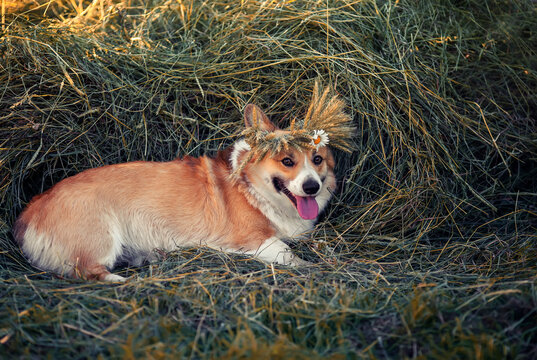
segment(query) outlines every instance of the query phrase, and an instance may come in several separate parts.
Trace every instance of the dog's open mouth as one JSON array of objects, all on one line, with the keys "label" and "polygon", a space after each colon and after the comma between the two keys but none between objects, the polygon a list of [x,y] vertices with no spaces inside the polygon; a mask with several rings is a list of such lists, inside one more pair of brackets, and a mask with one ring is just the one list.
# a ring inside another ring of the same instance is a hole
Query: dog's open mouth
[{"label": "dog's open mouth", "polygon": [[308,197],[304,197],[295,195],[285,186],[283,182],[280,178],[274,177],[273,180],[273,184],[276,190],[285,194],[290,200],[297,209],[298,213],[303,219],[310,220],[316,219],[318,215],[319,209],[317,203],[314,196]]}]

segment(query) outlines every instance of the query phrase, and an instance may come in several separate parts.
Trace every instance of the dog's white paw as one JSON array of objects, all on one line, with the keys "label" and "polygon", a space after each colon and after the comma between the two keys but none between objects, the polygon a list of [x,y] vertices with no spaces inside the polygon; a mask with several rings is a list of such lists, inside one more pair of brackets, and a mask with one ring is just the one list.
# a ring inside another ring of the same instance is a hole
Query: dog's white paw
[{"label": "dog's white paw", "polygon": [[126,278],[119,275],[113,274],[107,274],[104,278],[103,280],[107,282],[124,282],[127,280]]},{"label": "dog's white paw", "polygon": [[274,237],[270,237],[252,254],[254,255],[262,260],[267,262],[272,263],[294,267],[300,267],[310,265],[311,263],[301,259],[292,252],[288,245],[278,238]]},{"label": "dog's white paw", "polygon": [[285,264],[292,267],[301,267],[313,265],[314,264],[310,262],[302,259],[295,255],[294,254],[289,264]]}]

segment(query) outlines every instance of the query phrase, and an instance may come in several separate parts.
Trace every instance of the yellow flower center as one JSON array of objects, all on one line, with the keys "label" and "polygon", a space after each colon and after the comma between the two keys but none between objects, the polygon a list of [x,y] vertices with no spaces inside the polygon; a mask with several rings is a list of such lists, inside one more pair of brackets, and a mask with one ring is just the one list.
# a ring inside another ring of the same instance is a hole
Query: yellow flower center
[{"label": "yellow flower center", "polygon": [[321,137],[319,136],[317,136],[313,141],[315,145],[319,144],[321,141]]}]

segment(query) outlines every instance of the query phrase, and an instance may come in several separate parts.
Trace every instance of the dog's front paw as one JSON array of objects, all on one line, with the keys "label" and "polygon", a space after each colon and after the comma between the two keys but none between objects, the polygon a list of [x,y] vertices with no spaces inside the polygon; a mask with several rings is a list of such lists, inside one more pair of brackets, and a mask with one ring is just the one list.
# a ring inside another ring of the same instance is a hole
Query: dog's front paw
[{"label": "dog's front paw", "polygon": [[301,267],[313,265],[311,262],[304,260],[293,254],[288,264],[284,264],[293,267]]},{"label": "dog's front paw", "polygon": [[258,258],[264,261],[270,263],[274,263],[294,267],[301,267],[313,264],[300,258],[293,253],[287,244],[275,237],[271,237],[264,242],[257,250],[250,252]]},{"label": "dog's front paw", "polygon": [[290,248],[286,248],[286,249],[280,252],[275,259],[270,262],[276,263],[282,265],[293,267],[302,267],[306,266],[313,265],[313,263],[302,259],[292,252]]}]

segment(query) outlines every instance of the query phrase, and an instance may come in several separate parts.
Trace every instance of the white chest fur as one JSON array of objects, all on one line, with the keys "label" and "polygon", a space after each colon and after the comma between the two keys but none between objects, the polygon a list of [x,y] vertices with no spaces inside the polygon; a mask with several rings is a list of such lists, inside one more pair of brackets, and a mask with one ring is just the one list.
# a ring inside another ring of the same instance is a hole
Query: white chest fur
[{"label": "white chest fur", "polygon": [[278,232],[276,236],[280,238],[296,238],[303,235],[314,227],[315,220],[305,220],[299,217],[296,209],[286,198],[279,206],[275,206],[253,188],[251,188],[251,192],[256,198],[259,204],[259,208],[262,212],[271,222],[277,231]]}]

